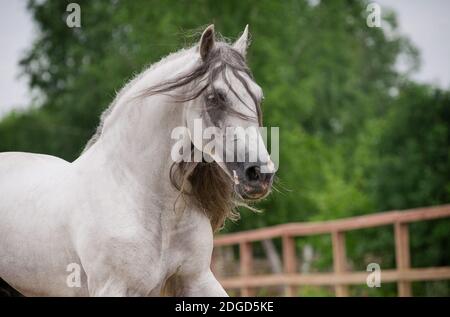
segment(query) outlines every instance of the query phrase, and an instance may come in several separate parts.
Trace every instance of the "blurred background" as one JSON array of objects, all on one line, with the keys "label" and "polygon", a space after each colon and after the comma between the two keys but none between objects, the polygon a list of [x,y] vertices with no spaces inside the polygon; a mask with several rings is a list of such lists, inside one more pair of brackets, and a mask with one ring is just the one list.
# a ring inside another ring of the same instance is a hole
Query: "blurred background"
[{"label": "blurred background", "polygon": [[[285,0],[281,1],[173,1],[121,0],[77,1],[81,8],[81,28],[69,28],[66,23],[68,1],[0,1],[0,38],[2,45],[0,56],[0,151],[25,151],[52,154],[71,161],[77,157],[99,123],[99,116],[123,85],[145,67],[171,52],[197,42],[199,30],[212,22],[225,37],[236,38],[249,23],[253,41],[248,54],[248,61],[257,81],[264,89],[264,126],[280,126],[280,167],[276,187],[280,189],[259,205],[264,211],[259,215],[243,209],[239,223],[228,222],[222,233],[259,228],[283,223],[330,220],[390,210],[439,205],[450,203],[450,75],[450,22],[446,15],[450,10],[449,1],[376,1],[381,7],[381,28],[366,25],[368,1]],[[410,242],[412,267],[450,266],[450,221],[445,219],[411,225]],[[393,228],[381,227],[350,233],[346,238],[349,269],[364,271],[368,263],[377,262],[383,268],[395,268]],[[295,240],[300,264],[307,273],[332,270],[331,241],[327,235]],[[417,296],[450,296],[450,281],[413,282],[413,293]],[[380,288],[352,286],[351,294],[361,296],[396,296],[396,285],[387,283]],[[330,287],[305,287],[298,289],[301,296],[333,296]],[[267,246],[255,247],[255,257],[266,258]],[[280,245],[276,242],[269,247],[279,253]],[[263,291],[261,295],[271,295],[270,290]]]}]

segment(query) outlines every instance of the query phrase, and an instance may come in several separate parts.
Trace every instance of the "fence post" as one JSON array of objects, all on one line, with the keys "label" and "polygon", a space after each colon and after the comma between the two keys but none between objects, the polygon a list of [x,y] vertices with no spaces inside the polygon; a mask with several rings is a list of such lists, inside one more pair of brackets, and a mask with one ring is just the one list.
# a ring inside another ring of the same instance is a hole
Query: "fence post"
[{"label": "fence post", "polygon": [[[252,246],[251,242],[245,242],[245,241],[240,243],[240,266],[241,276],[244,277],[251,275],[252,271],[253,260],[252,251]],[[253,290],[249,287],[246,286],[241,288],[241,296],[246,297],[253,296]]]},{"label": "fence post", "polygon": [[[409,237],[408,223],[395,222],[395,243],[396,261],[397,269],[400,274],[410,268],[410,260]],[[411,282],[399,279],[398,286],[398,295],[401,297],[408,297],[412,296]]]},{"label": "fence post", "polygon": [[[296,271],[297,259],[296,261],[295,239],[292,237],[285,235],[282,238],[283,265],[283,270],[285,274],[295,273]],[[292,297],[297,295],[297,287],[290,285],[285,285],[285,296]]]},{"label": "fence post", "polygon": [[[344,232],[334,231],[332,233],[333,264],[334,268],[335,275],[336,274],[344,273],[346,270],[346,255],[345,240],[345,236]],[[349,296],[348,287],[349,286],[340,284],[335,286],[335,292],[337,297],[344,297]]]}]

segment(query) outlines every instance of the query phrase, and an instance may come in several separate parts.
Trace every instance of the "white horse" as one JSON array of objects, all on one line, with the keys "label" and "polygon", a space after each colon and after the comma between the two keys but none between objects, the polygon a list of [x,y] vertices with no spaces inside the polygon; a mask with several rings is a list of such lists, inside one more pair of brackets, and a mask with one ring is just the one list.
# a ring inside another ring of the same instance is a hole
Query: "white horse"
[{"label": "white horse", "polygon": [[[193,134],[193,121],[200,118],[204,127],[216,126],[225,136],[225,126],[257,127],[261,125],[260,104],[263,91],[253,80],[245,62],[245,55],[248,44],[248,27],[233,45],[215,39],[214,28],[211,24],[203,33],[198,45],[170,55],[143,72],[123,88],[103,116],[98,131],[79,158],[72,163],[47,155],[12,152],[0,153],[0,278],[26,296],[159,296],[170,282],[173,295],[188,296],[223,296],[227,295],[210,270],[214,231],[221,226],[227,217],[233,216],[238,197],[248,200],[262,198],[270,190],[274,166],[268,157],[256,164],[248,162],[174,162],[171,157],[171,134],[174,128],[184,126]],[[194,151],[202,150],[201,146],[192,141]],[[261,167],[267,167],[269,172],[262,173]],[[79,284],[74,274],[78,273],[80,278]],[[250,152],[252,148],[246,147],[243,151]],[[217,154],[209,152],[214,159]]]}]

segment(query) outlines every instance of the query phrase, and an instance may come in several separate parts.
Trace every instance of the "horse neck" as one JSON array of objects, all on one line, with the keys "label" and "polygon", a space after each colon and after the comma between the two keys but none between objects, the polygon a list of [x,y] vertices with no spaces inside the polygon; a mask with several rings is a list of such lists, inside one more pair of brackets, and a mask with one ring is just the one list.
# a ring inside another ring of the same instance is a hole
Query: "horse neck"
[{"label": "horse neck", "polygon": [[[173,162],[170,156],[172,143],[171,136],[172,131],[176,126],[185,126],[183,104],[175,102],[172,97],[165,95],[154,95],[141,99],[131,98],[145,88],[169,79],[193,67],[195,60],[191,50],[179,54],[161,65],[152,67],[131,83],[131,87],[126,87],[124,92],[119,93],[118,98],[112,111],[105,120],[101,135],[94,145],[90,148],[77,160],[79,165],[87,165],[91,169],[99,168],[120,176],[120,180],[138,190],[141,188],[147,192],[157,188],[159,197],[175,198],[178,194],[170,183],[169,175],[171,166]],[[173,200],[168,200],[169,205],[173,207]]]}]

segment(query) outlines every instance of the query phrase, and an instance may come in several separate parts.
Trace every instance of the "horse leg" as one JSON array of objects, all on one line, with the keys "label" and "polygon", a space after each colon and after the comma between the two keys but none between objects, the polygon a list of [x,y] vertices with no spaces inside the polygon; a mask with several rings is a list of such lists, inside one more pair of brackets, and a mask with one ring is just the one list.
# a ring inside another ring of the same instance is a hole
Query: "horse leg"
[{"label": "horse leg", "polygon": [[[94,297],[143,297],[148,296],[155,287],[152,282],[145,282],[145,276],[142,280],[138,281],[130,276],[128,275],[119,277],[118,278],[119,274],[115,274],[114,278],[109,274],[107,274],[111,277],[105,279],[105,278],[97,279],[99,278],[92,278],[88,277],[89,296]],[[124,273],[122,272],[114,272],[117,273]],[[104,276],[102,273],[100,276]]]},{"label": "horse leg", "polygon": [[228,297],[228,295],[221,285],[214,276],[210,270],[194,276],[184,276],[176,275],[171,277],[166,283],[164,290],[164,295],[172,296],[193,297]]}]

